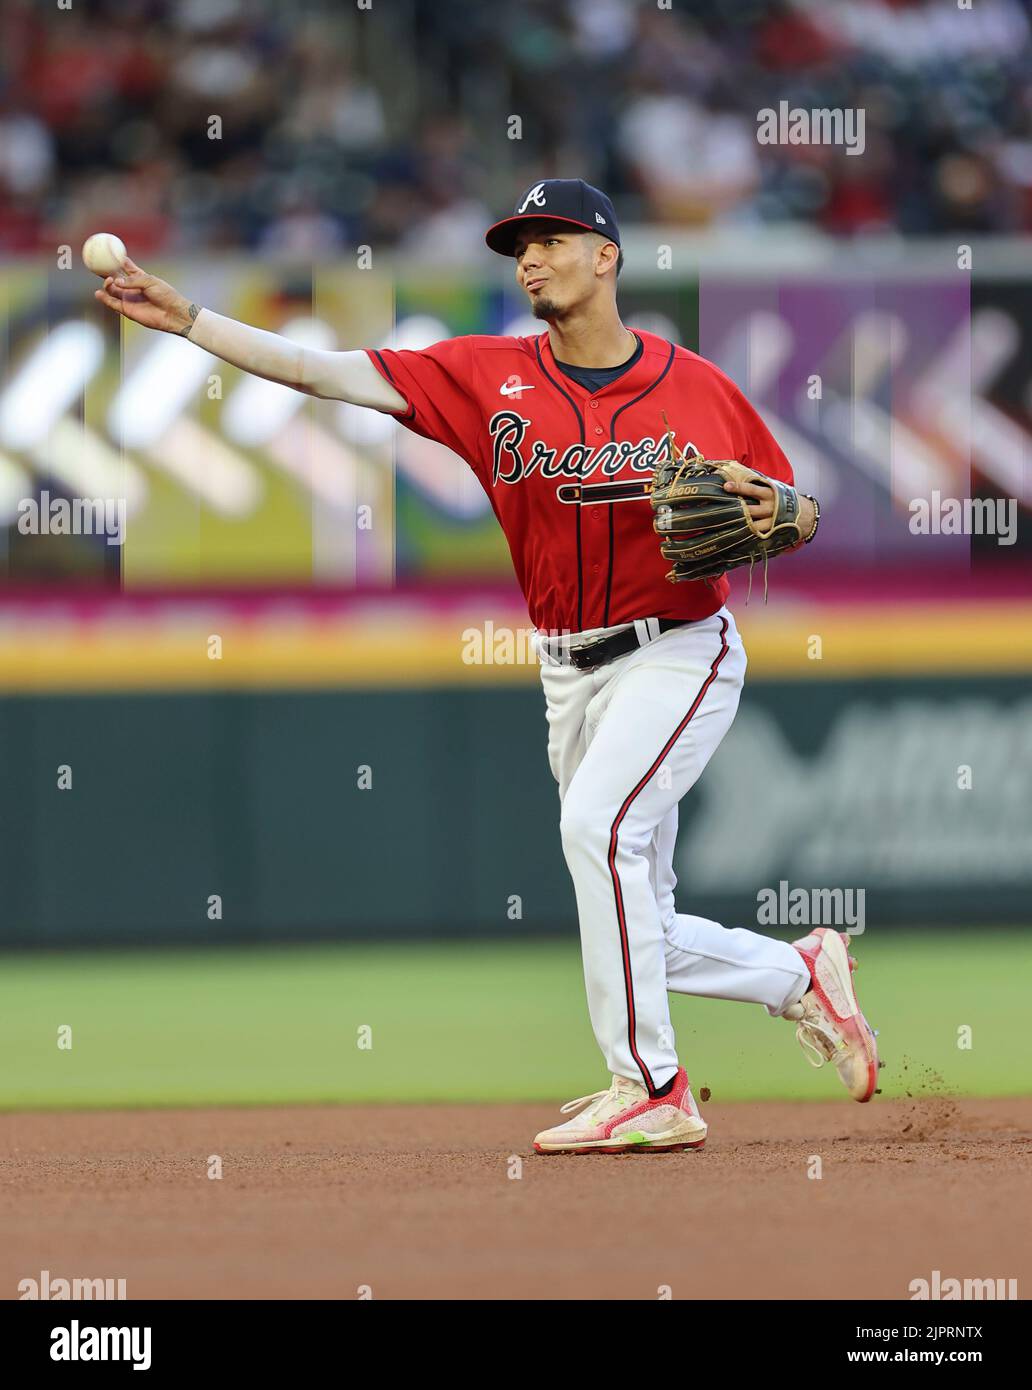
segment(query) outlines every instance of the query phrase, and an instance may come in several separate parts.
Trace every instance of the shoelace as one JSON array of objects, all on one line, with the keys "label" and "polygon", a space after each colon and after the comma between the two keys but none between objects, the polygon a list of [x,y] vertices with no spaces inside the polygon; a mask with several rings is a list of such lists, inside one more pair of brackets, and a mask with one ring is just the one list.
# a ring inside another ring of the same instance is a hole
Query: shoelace
[{"label": "shoelace", "polygon": [[[829,1030],[814,1020],[803,1019],[797,1024],[796,1037],[807,1059],[813,1067],[818,1069],[828,1062],[833,1061],[836,1054],[842,1050],[842,1044],[836,1040]],[[857,969],[857,961],[850,955],[848,961],[850,976]]]},{"label": "shoelace", "polygon": [[611,1097],[615,1100],[621,1094],[615,1082],[609,1088],[569,1101],[560,1107],[560,1114],[570,1113],[582,1106]]},{"label": "shoelace", "polygon": [[835,1053],[839,1050],[839,1046],[830,1031],[814,1020],[802,1020],[797,1024],[796,1035],[807,1059],[813,1067],[818,1069],[833,1059]]}]

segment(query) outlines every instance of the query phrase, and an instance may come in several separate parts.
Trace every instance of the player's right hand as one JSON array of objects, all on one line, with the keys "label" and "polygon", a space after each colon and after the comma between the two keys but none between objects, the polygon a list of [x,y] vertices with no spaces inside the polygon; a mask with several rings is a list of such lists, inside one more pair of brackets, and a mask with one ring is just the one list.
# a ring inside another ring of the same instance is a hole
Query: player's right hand
[{"label": "player's right hand", "polygon": [[191,302],[166,282],[142,270],[126,256],[121,275],[105,277],[103,288],[95,291],[95,297],[108,308],[145,327],[173,333],[182,333],[188,330],[193,321],[189,311]]}]

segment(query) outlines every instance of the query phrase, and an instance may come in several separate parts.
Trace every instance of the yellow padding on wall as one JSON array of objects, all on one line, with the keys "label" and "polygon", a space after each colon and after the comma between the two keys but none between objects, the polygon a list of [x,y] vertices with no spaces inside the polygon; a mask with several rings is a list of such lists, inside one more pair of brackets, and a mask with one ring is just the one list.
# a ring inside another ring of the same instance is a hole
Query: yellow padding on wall
[{"label": "yellow padding on wall", "polygon": [[[50,623],[34,629],[0,625],[0,693],[260,689],[427,687],[535,683],[539,677],[529,644],[530,622],[518,615],[500,615],[470,626],[459,621],[412,622],[322,621],[295,614],[289,621],[216,622],[201,615],[177,618],[174,623],[104,623],[91,627]],[[857,608],[742,609],[735,614],[749,655],[749,678],[798,680],[901,675],[1005,674],[1032,671],[1032,603],[986,605],[902,605],[889,611]],[[221,656],[210,657],[212,633],[221,638]]]}]

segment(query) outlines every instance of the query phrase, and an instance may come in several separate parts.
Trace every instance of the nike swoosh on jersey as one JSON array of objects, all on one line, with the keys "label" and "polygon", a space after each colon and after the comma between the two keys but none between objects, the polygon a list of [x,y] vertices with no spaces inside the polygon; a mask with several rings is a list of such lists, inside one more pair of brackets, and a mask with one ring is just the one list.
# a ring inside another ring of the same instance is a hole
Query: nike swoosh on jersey
[{"label": "nike swoosh on jersey", "polygon": [[534,385],[522,385],[510,386],[504,383],[499,389],[499,393],[504,396],[517,395],[526,390],[535,389]]}]

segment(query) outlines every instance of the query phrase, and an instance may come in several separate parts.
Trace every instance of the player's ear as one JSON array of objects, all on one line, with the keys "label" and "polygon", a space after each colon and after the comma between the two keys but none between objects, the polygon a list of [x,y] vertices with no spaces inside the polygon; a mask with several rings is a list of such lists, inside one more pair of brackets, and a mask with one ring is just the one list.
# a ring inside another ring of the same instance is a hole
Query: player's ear
[{"label": "player's ear", "polygon": [[602,275],[608,272],[616,263],[619,252],[619,248],[612,242],[607,240],[596,234],[597,240],[595,260],[596,275]]}]

